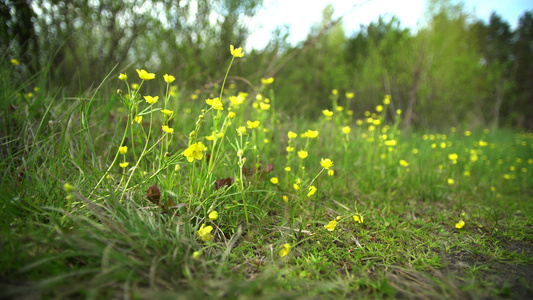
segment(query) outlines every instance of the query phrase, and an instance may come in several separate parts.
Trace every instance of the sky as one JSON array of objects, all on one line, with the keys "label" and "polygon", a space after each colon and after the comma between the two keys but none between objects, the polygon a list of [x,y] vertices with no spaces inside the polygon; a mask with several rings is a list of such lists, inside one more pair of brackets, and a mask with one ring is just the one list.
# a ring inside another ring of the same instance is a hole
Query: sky
[{"label": "sky", "polygon": [[[408,27],[415,30],[421,25],[426,7],[426,0],[264,0],[264,8],[247,23],[252,33],[248,39],[246,48],[262,49],[267,44],[273,30],[279,26],[288,25],[290,29],[289,42],[293,45],[305,39],[312,25],[322,20],[322,10],[329,4],[333,4],[335,11],[333,17],[336,18],[344,15],[343,23],[345,31],[348,36],[359,29],[361,25],[367,25],[371,22],[377,20],[380,15],[387,17],[394,15],[399,17],[402,27]],[[466,0],[462,1],[466,11],[487,22],[492,11],[495,11],[514,28],[516,27],[520,16],[527,10],[533,10],[533,0]]]}]

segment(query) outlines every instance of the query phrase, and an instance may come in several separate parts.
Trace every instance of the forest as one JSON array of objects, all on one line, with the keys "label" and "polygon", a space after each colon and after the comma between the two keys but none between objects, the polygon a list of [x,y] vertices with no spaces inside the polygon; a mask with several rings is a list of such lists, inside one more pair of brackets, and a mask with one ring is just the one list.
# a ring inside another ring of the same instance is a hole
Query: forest
[{"label": "forest", "polygon": [[[322,18],[310,29],[307,40],[293,46],[287,42],[288,32],[286,27],[280,27],[270,36],[268,45],[263,49],[254,49],[234,67],[240,75],[228,78],[241,90],[254,91],[251,82],[270,77],[281,78],[276,82],[278,107],[288,114],[301,113],[312,116],[311,108],[327,103],[330,91],[353,92],[356,96],[348,108],[355,111],[367,111],[381,94],[391,94],[392,103],[389,118],[393,118],[395,109],[404,110],[403,126],[419,128],[476,127],[488,126],[533,129],[533,47],[533,14],[527,10],[520,17],[517,28],[511,29],[509,22],[493,11],[488,24],[467,13],[462,4],[451,1],[429,1],[425,24],[417,31],[403,27],[397,17],[380,18],[354,32],[344,33],[341,18],[333,19],[333,6],[324,9]],[[21,62],[19,80],[45,73],[46,85],[58,89],[67,96],[78,95],[98,86],[109,72],[117,73],[140,66],[153,71],[176,74],[181,99],[186,102],[197,89],[208,92],[221,83],[224,74],[222,45],[234,44],[245,47],[250,31],[244,24],[262,8],[261,0],[173,1],[164,0],[119,2],[110,0],[88,1],[81,0],[67,1],[28,0],[24,1],[1,1],[1,9],[0,48],[5,58],[14,58]]]}]

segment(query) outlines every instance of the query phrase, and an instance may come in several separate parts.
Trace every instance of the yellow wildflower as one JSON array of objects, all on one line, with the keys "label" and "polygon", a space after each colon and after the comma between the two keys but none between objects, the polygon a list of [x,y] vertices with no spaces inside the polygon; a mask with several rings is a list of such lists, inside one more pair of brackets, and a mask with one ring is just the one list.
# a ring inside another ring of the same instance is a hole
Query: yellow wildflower
[{"label": "yellow wildflower", "polygon": [[333,164],[333,162],[328,158],[324,159],[323,157],[320,162],[321,166],[325,169],[329,169]]},{"label": "yellow wildflower", "polygon": [[218,218],[218,212],[214,210],[215,211],[211,211],[208,216],[209,219],[213,221],[217,220]]},{"label": "yellow wildflower", "polygon": [[68,193],[70,193],[74,191],[75,189],[75,187],[69,183],[65,183],[64,186],[64,190]]},{"label": "yellow wildflower", "polygon": [[127,75],[123,73],[120,73],[120,75],[118,77],[119,80],[126,81],[127,79]]},{"label": "yellow wildflower", "polygon": [[390,104],[390,102],[391,96],[389,95],[385,95],[385,97],[383,101],[384,104],[386,105]]},{"label": "yellow wildflower", "polygon": [[400,160],[400,162],[399,162],[401,166],[406,167],[410,166],[409,165],[409,163],[408,162],[404,160]]},{"label": "yellow wildflower", "polygon": [[376,105],[376,112],[380,112],[383,111],[383,106],[382,105],[378,105],[377,107]]},{"label": "yellow wildflower", "polygon": [[142,118],[144,117],[140,116],[135,116],[134,119],[135,122],[139,124],[142,122]]},{"label": "yellow wildflower", "polygon": [[309,197],[313,195],[314,195],[317,190],[318,189],[314,186],[310,186],[307,195]]},{"label": "yellow wildflower", "polygon": [[283,201],[287,203],[288,203],[289,199],[288,196],[284,195],[283,194],[282,199]]},{"label": "yellow wildflower", "polygon": [[270,182],[275,185],[278,184],[279,181],[277,177],[272,177],[271,179],[270,177]]},{"label": "yellow wildflower", "polygon": [[198,142],[194,144],[193,144],[183,151],[183,156],[185,156],[189,162],[193,162],[194,159],[201,160],[203,157],[203,152],[207,149],[203,143],[202,142]]},{"label": "yellow wildflower", "polygon": [[395,146],[397,145],[397,141],[395,140],[388,140],[383,143],[387,146]]},{"label": "yellow wildflower", "polygon": [[291,167],[285,167],[284,169],[286,172],[290,172],[291,171]]},{"label": "yellow wildflower", "polygon": [[17,59],[13,58],[12,58],[10,62],[11,62],[11,64],[16,66],[20,65],[20,63]]},{"label": "yellow wildflower", "polygon": [[286,243],[287,244],[282,245],[282,248],[279,253],[279,256],[282,257],[286,256],[289,252],[290,254],[291,248],[290,244]]},{"label": "yellow wildflower", "polygon": [[235,117],[235,113],[234,112],[230,112],[229,111],[228,116],[229,119],[233,119]]},{"label": "yellow wildflower", "polygon": [[304,159],[308,156],[308,152],[304,150],[301,150],[297,152],[298,156],[302,159]]},{"label": "yellow wildflower", "polygon": [[331,117],[333,114],[333,112],[326,109],[321,112],[327,117]]},{"label": "yellow wildflower", "polygon": [[120,163],[119,166],[123,168],[125,168],[130,164],[127,162],[122,162],[124,163]]},{"label": "yellow wildflower", "polygon": [[332,95],[337,95],[338,94],[338,90],[336,89],[334,89],[331,91]]},{"label": "yellow wildflower", "polygon": [[140,78],[144,80],[150,80],[155,78],[155,74],[153,73],[149,73],[143,69],[142,70],[136,69],[137,72]]},{"label": "yellow wildflower", "polygon": [[346,92],[345,97],[346,95],[346,98],[350,99],[354,97],[354,93],[352,92]]},{"label": "yellow wildflower", "polygon": [[218,98],[211,99],[207,99],[205,100],[207,104],[212,106],[215,110],[223,110],[223,105],[220,99],[217,97]]},{"label": "yellow wildflower", "polygon": [[334,231],[336,227],[337,223],[334,219],[333,221],[331,221],[326,225],[323,226],[329,231]]},{"label": "yellow wildflower", "polygon": [[151,105],[155,104],[158,100],[159,97],[157,96],[154,97],[150,96],[144,96],[145,99],[147,103],[151,104]]},{"label": "yellow wildflower", "polygon": [[251,129],[256,128],[259,126],[260,122],[261,121],[255,120],[257,121],[247,121],[247,127]]},{"label": "yellow wildflower", "polygon": [[200,258],[202,254],[202,252],[200,251],[194,251],[192,255],[192,258],[197,260],[200,259]]},{"label": "yellow wildflower", "polygon": [[329,177],[330,176],[334,176],[335,175],[335,171],[331,169],[329,169],[327,173]]},{"label": "yellow wildflower", "polygon": [[354,221],[360,223],[361,225],[364,221],[364,220],[363,216],[353,215],[353,217]]},{"label": "yellow wildflower", "polygon": [[294,147],[288,146],[286,148],[287,153],[288,152],[293,152],[294,151]]},{"label": "yellow wildflower", "polygon": [[270,77],[266,79],[265,78],[261,78],[261,83],[264,85],[268,85],[273,83],[274,82],[274,78],[272,77]]},{"label": "yellow wildflower", "polygon": [[458,229],[460,229],[464,227],[465,223],[462,219],[457,223],[456,222],[455,227]]},{"label": "yellow wildflower", "polygon": [[213,229],[213,227],[211,226],[205,226],[205,224],[202,224],[201,228],[197,231],[197,238],[204,242],[207,242],[212,240],[213,238],[213,234],[212,236],[211,232]]},{"label": "yellow wildflower", "polygon": [[128,147],[126,146],[123,146],[119,147],[119,153],[122,154],[126,154],[128,149]]},{"label": "yellow wildflower", "polygon": [[173,128],[169,128],[167,125],[163,125],[162,128],[162,130],[166,133],[172,134],[174,131],[174,129]]},{"label": "yellow wildflower", "polygon": [[336,109],[336,111],[341,112],[345,109],[344,108],[343,106],[337,106]]},{"label": "yellow wildflower", "polygon": [[345,134],[349,134],[351,132],[351,128],[348,126],[344,126],[346,127],[342,127],[342,132]]},{"label": "yellow wildflower", "polygon": [[162,113],[167,116],[171,116],[173,113],[173,111],[165,109],[161,110]]},{"label": "yellow wildflower", "polygon": [[245,126],[241,126],[236,129],[238,134],[242,136],[242,135],[246,134],[246,128]]},{"label": "yellow wildflower", "polygon": [[293,139],[297,137],[298,135],[295,133],[291,131],[288,132],[288,137],[289,139]]},{"label": "yellow wildflower", "polygon": [[260,101],[259,106],[262,110],[268,110],[271,106],[272,105],[265,103],[261,102]]},{"label": "yellow wildflower", "polygon": [[171,75],[165,74],[164,77],[164,81],[170,84],[171,83],[175,80],[175,77]]},{"label": "yellow wildflower", "polygon": [[454,185],[454,180],[450,178],[448,180],[447,178],[447,182],[450,186]]},{"label": "yellow wildflower", "polygon": [[233,57],[243,57],[244,55],[243,50],[242,52],[242,47],[235,49],[233,45],[230,45],[230,51]]},{"label": "yellow wildflower", "polygon": [[316,131],[309,130],[303,134],[305,137],[310,138],[316,138],[318,136],[319,132],[315,130]]}]

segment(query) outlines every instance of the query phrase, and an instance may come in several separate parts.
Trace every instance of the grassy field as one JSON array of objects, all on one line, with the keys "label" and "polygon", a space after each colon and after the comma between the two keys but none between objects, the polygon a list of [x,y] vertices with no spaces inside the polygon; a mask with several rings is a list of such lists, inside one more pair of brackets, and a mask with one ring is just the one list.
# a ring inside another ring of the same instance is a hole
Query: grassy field
[{"label": "grassy field", "polygon": [[533,298],[533,200],[533,133],[479,128],[451,128],[443,132],[401,131],[401,111],[393,107],[394,101],[384,94],[372,111],[352,111],[347,108],[358,98],[347,91],[331,91],[331,107],[317,107],[322,117],[312,120],[303,116],[291,116],[276,110],[276,101],[290,101],[275,98],[275,81],[266,79],[244,94],[230,81],[208,91],[185,92],[172,84],[173,77],[139,70],[102,76],[104,84],[73,99],[34,78],[15,84],[11,83],[18,66],[6,65],[2,68],[2,99],[0,247],[0,296],[22,299],[86,298],[91,299],[194,299],[215,298],[242,299],[417,298],[426,299]]}]

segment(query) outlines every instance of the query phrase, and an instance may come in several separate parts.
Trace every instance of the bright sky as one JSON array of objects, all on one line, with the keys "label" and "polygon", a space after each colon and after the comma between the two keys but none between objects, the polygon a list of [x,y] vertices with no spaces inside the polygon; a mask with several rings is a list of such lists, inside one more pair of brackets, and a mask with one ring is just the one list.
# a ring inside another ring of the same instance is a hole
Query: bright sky
[{"label": "bright sky", "polygon": [[[333,4],[335,9],[334,18],[344,15],[343,23],[345,31],[348,36],[359,29],[361,25],[365,25],[377,20],[380,15],[389,16],[395,15],[400,18],[402,27],[409,27],[415,30],[424,16],[426,5],[426,0],[300,0],[264,0],[264,8],[248,24],[253,33],[249,37],[246,49],[255,48],[260,49],[266,46],[273,30],[278,26],[286,24],[290,26],[290,33],[289,42],[294,44],[306,38],[310,28],[313,24],[322,21],[322,11],[329,3]],[[519,17],[527,10],[533,10],[533,1],[529,0],[464,0],[466,11],[472,13],[479,18],[487,22],[492,11],[495,11],[515,29]]]}]

